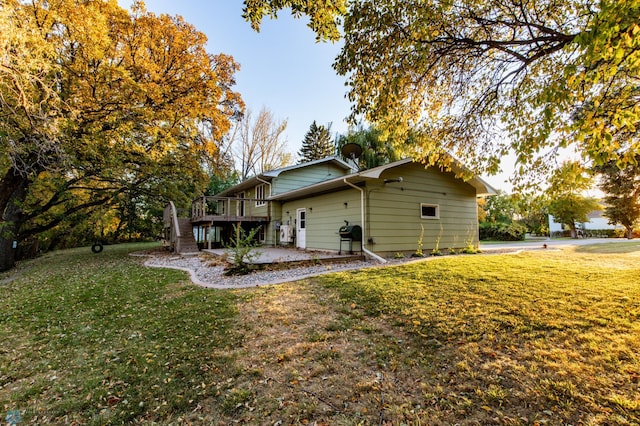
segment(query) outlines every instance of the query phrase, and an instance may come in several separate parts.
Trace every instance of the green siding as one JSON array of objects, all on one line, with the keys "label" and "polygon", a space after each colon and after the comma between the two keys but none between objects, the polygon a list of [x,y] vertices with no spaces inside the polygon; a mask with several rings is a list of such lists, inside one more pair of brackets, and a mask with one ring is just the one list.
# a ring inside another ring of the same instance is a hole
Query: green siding
[{"label": "green siding", "polygon": [[348,174],[348,172],[333,164],[329,163],[319,164],[307,167],[283,172],[277,177],[272,180],[272,195],[279,194],[328,180]]},{"label": "green siding", "polygon": [[[424,228],[423,250],[427,255],[435,246],[439,237],[439,250],[464,248],[470,240],[475,245],[478,241],[477,206],[475,189],[450,173],[444,173],[435,168],[426,169],[420,164],[407,164],[384,172],[379,179],[369,181],[364,189],[366,201],[366,226],[363,230],[366,239],[373,239],[373,243],[365,243],[365,247],[379,254],[408,253],[415,251],[421,234],[421,223]],[[295,227],[296,211],[300,208],[306,208],[306,249],[337,251],[340,247],[339,229],[346,219],[352,225],[361,225],[360,191],[352,188],[283,203],[271,202],[271,223],[266,224],[266,245],[278,244],[274,221]],[[296,170],[273,181],[272,192],[277,185],[280,192],[286,187],[292,189],[316,183],[327,178],[330,168],[334,177],[342,175],[342,170],[321,165],[310,170]],[[420,203],[437,204],[439,209],[439,219],[420,218]],[[402,177],[403,181],[384,184],[384,179],[392,179]],[[246,192],[246,197],[255,197],[255,189]],[[353,243],[354,250],[360,249],[359,243]],[[342,249],[348,250],[348,243],[343,243]]]},{"label": "green siding", "polygon": [[[358,225],[362,226],[360,210],[360,192],[354,188],[341,191],[284,203],[282,207],[284,224],[288,223],[295,227],[296,209],[301,208],[306,208],[306,249],[312,249],[338,251],[340,241],[338,232],[339,228],[345,224],[346,219],[350,225]],[[360,250],[359,244],[353,243],[353,250]],[[343,243],[343,249],[348,250],[348,243]],[[285,214],[288,210],[289,215]]]},{"label": "green siding", "polygon": [[282,213],[282,209],[281,205],[277,202],[270,202],[271,210],[271,222],[264,225],[266,227],[265,230],[266,231],[264,245],[275,245],[279,243],[278,239],[279,235],[275,228],[275,224],[277,221],[281,221]]},{"label": "green siding", "polygon": [[[478,241],[477,206],[475,189],[461,180],[455,178],[452,173],[444,173],[435,168],[425,170],[423,166],[416,164],[410,164],[405,166],[386,171],[379,181],[370,183],[367,188],[368,206],[367,218],[368,224],[366,232],[368,238],[372,238],[375,243],[367,246],[372,251],[382,253],[407,252],[416,250],[421,233],[421,223],[424,228],[423,249],[426,254],[434,248],[439,237],[439,249],[464,248],[469,240],[476,245]],[[420,203],[437,204],[439,207],[439,219],[420,218]],[[403,181],[384,184],[382,179],[391,179],[402,176]]]},{"label": "green siding", "polygon": [[[256,200],[257,196],[256,191],[256,187],[254,187],[244,191],[244,198],[252,198],[253,200],[249,201],[245,201],[245,214],[252,216],[268,216],[268,208],[267,210],[268,203],[262,206],[256,207]],[[267,197],[269,196],[269,192],[268,185],[265,184]]]}]

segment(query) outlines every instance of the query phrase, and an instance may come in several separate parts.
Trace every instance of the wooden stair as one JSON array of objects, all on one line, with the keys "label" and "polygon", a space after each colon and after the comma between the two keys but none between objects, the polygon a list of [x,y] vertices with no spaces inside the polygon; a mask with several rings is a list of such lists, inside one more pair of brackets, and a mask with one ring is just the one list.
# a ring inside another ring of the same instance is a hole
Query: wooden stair
[{"label": "wooden stair", "polygon": [[195,253],[199,252],[199,250],[193,232],[193,228],[191,222],[189,218],[178,218],[178,222],[180,231],[180,236],[178,239],[176,246],[176,251],[180,254]]}]

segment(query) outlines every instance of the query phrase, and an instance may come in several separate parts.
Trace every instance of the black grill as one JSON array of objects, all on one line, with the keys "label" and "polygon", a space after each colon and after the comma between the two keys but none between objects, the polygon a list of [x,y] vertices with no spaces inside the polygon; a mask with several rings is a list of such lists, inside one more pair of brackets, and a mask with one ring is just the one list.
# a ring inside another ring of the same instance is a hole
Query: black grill
[{"label": "black grill", "polygon": [[347,225],[339,228],[340,242],[339,254],[341,254],[342,248],[342,242],[349,242],[350,253],[353,254],[353,241],[356,241],[360,243],[360,251],[362,251],[362,230],[361,226],[357,225]]},{"label": "black grill", "polygon": [[361,241],[362,237],[362,228],[358,225],[353,225],[351,226],[344,226],[340,227],[339,232],[341,239],[349,239],[355,241]]}]

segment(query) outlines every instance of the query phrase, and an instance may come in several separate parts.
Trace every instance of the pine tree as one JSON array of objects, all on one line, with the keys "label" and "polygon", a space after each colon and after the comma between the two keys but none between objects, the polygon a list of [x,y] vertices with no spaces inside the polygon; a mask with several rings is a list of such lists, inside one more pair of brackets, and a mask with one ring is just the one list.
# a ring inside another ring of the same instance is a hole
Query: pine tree
[{"label": "pine tree", "polygon": [[318,126],[315,120],[314,120],[305,136],[302,146],[298,154],[300,158],[300,163],[308,162],[328,157],[334,155],[335,151],[335,148],[330,136],[330,125],[326,127],[322,125]]}]

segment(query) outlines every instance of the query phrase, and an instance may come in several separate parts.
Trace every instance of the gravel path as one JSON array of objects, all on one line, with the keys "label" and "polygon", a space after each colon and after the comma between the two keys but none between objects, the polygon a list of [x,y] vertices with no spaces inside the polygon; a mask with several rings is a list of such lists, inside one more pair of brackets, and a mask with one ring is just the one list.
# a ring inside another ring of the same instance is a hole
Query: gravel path
[{"label": "gravel path", "polygon": [[[243,288],[283,283],[302,279],[327,273],[379,266],[379,263],[372,261],[354,261],[339,263],[322,262],[316,265],[306,266],[293,266],[287,269],[275,270],[265,270],[257,271],[247,275],[239,276],[224,276],[224,266],[210,265],[212,258],[203,255],[189,256],[172,255],[155,253],[136,253],[135,256],[146,256],[150,257],[143,265],[150,267],[171,268],[186,271],[190,274],[192,282],[204,287],[224,289],[233,288]],[[387,263],[399,264],[399,260]]]}]

